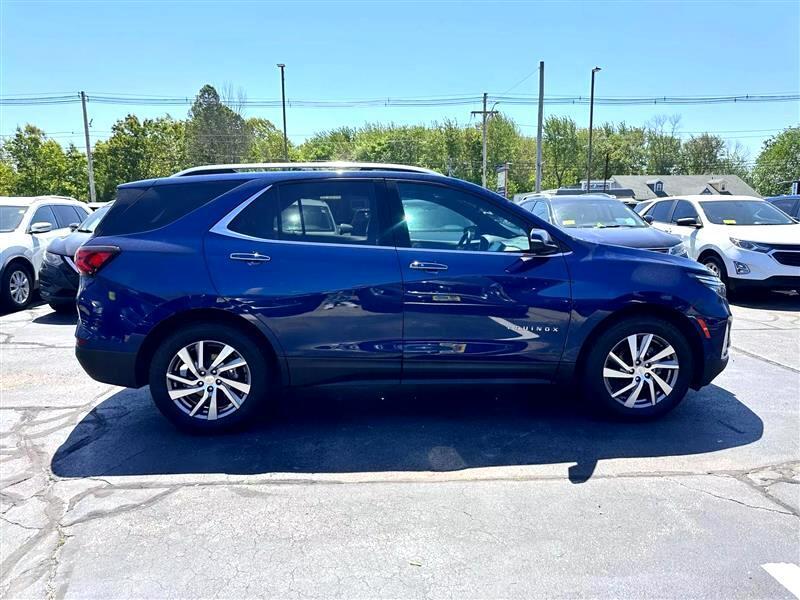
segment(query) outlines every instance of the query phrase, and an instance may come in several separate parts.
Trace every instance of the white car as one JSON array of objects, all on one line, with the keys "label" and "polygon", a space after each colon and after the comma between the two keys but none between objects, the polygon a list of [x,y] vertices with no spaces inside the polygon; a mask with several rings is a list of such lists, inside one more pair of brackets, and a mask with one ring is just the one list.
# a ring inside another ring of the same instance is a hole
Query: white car
[{"label": "white car", "polygon": [[70,198],[55,196],[39,196],[35,197],[0,197],[0,301],[5,309],[21,309],[28,305],[38,284],[38,276],[46,247],[52,239],[69,234],[73,225],[77,226],[91,212],[86,204]]},{"label": "white car", "polygon": [[697,260],[722,279],[732,291],[751,288],[786,289],[800,290],[800,224],[765,200],[748,196],[719,196],[697,195],[665,198],[656,201],[643,212],[642,216],[655,227],[681,237],[690,257]]}]

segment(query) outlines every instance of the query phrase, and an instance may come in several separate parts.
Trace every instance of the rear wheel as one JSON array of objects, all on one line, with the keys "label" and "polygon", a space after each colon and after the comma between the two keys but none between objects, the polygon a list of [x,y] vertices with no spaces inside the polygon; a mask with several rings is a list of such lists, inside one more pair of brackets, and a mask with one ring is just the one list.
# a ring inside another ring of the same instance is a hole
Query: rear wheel
[{"label": "rear wheel", "polygon": [[154,354],[149,373],[150,389],[156,406],[175,426],[183,430],[199,433],[214,433],[231,430],[252,423],[267,401],[268,386],[271,376],[269,365],[252,339],[235,328],[223,325],[192,325],[174,334],[163,341]]},{"label": "rear wheel", "polygon": [[691,349],[682,332],[671,323],[658,318],[636,317],[613,325],[595,340],[587,360],[584,374],[584,396],[596,406],[610,413],[629,420],[643,420],[662,416],[679,404],[687,393],[692,374]]},{"label": "rear wheel", "polygon": [[17,310],[23,309],[30,304],[33,294],[33,275],[29,267],[20,262],[15,262],[8,266],[4,271],[0,282],[3,305],[8,309]]}]

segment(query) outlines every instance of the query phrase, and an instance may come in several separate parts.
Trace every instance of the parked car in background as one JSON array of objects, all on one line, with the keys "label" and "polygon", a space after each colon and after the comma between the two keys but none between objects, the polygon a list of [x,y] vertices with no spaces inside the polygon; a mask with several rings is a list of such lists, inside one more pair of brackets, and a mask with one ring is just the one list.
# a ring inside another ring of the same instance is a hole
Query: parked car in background
[{"label": "parked car in background", "polygon": [[604,195],[572,195],[532,196],[522,200],[519,205],[538,217],[563,229],[569,230],[570,235],[591,242],[618,245],[655,251],[686,257],[687,253],[680,239],[650,226],[635,212],[621,201]]},{"label": "parked car in background", "polygon": [[[682,257],[583,241],[573,229],[557,227],[479,186],[412,167],[379,168],[357,164],[335,170],[241,172],[223,165],[189,170],[178,176],[123,185],[92,237],[77,250],[75,263],[81,271],[75,353],[84,369],[98,381],[132,387],[148,386],[158,409],[177,427],[211,433],[251,423],[282,387],[355,383],[489,382],[578,382],[589,402],[622,418],[637,420],[661,416],[676,406],[690,389],[708,384],[728,361],[730,314],[722,282],[697,263]],[[341,223],[364,223],[360,230],[305,225],[305,204]]]},{"label": "parked car in background", "polygon": [[90,238],[99,223],[110,207],[112,203],[107,203],[85,218],[81,224],[69,235],[52,240],[46,250],[39,276],[40,284],[40,294],[43,300],[58,312],[75,312],[75,302],[79,281],[79,272],[74,262],[74,257],[78,247]]},{"label": "parked car in background", "polygon": [[656,227],[681,237],[691,257],[696,259],[717,275],[733,290],[744,290],[758,288],[800,290],[800,225],[771,203],[758,198],[746,196],[720,196],[699,195],[677,198],[667,198],[656,201],[642,215]]},{"label": "parked car in background", "polygon": [[800,220],[800,195],[784,195],[766,198],[764,199],[782,210],[791,217],[797,220]]},{"label": "parked car in background", "polygon": [[70,227],[79,225],[89,213],[86,204],[70,198],[55,196],[33,197],[0,197],[0,300],[4,308],[14,310],[22,309],[29,304],[38,285],[38,278],[45,249],[50,241],[71,232]]}]

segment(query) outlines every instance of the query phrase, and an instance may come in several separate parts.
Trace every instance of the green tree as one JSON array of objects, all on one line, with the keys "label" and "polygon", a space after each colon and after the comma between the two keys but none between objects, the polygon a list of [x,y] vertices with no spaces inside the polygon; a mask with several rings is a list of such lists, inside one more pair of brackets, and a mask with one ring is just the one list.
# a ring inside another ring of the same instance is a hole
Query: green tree
[{"label": "green tree", "polygon": [[[246,122],[250,144],[246,158],[246,162],[279,162],[284,160],[283,132],[277,129],[271,121],[261,118],[249,118]],[[289,152],[289,160],[297,158],[297,152],[290,141],[287,145]]]},{"label": "green tree", "polygon": [[30,196],[54,194],[61,195],[74,195],[76,190],[70,179],[70,171],[63,149],[55,140],[47,139],[43,131],[35,126],[28,124],[21,128],[17,128],[15,135],[6,145],[5,149],[15,172],[14,183],[14,193],[23,196]]},{"label": "green tree", "polygon": [[190,165],[241,162],[246,156],[250,147],[250,132],[242,116],[224,104],[213,85],[204,85],[198,94],[189,112],[189,119],[186,126],[186,142],[187,158]]},{"label": "green tree", "polygon": [[726,149],[724,140],[717,136],[705,133],[698,136],[693,136],[683,143],[680,150],[679,167],[680,174],[701,174],[720,173],[724,158]]},{"label": "green tree", "polygon": [[765,196],[789,193],[791,189],[791,182],[800,178],[800,127],[791,127],[766,141],[756,161],[752,175],[752,179],[759,193]]},{"label": "green tree", "polygon": [[671,174],[677,171],[681,155],[681,141],[677,134],[678,127],[680,120],[679,116],[667,117],[660,116],[653,119],[646,127],[646,138],[647,152],[646,173],[654,175]]},{"label": "green tree", "polygon": [[570,117],[563,117],[549,116],[543,124],[543,179],[542,188],[556,188],[576,182],[579,177],[578,169],[580,162],[578,135],[575,122]]}]

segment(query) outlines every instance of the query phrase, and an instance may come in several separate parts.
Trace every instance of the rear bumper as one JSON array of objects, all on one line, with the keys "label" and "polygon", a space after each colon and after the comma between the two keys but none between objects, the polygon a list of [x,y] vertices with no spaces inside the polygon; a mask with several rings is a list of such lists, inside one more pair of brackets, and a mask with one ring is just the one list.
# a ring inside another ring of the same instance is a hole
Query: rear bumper
[{"label": "rear bumper", "polygon": [[89,349],[76,345],[75,353],[79,363],[89,376],[96,380],[101,382],[124,387],[140,387],[136,379],[136,354],[132,353]]}]

